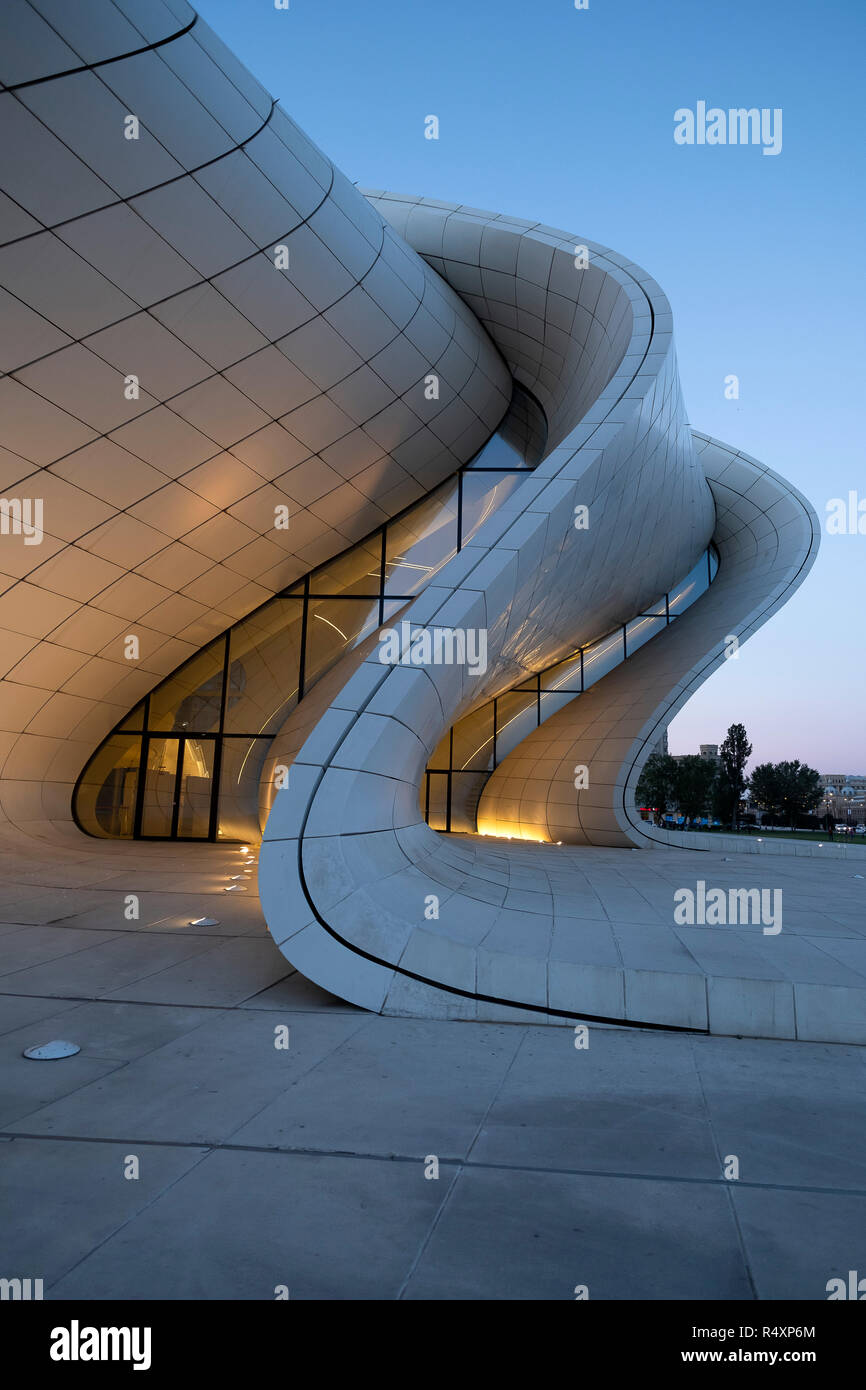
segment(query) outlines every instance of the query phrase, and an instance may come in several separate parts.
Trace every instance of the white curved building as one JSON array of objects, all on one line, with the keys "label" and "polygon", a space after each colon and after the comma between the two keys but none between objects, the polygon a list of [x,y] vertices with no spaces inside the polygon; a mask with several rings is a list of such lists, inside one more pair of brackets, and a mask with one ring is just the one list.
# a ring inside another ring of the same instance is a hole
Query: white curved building
[{"label": "white curved building", "polygon": [[[795,1037],[792,1007],[772,980],[714,992],[704,972],[633,972],[582,954],[574,846],[662,848],[664,837],[634,814],[634,789],[643,763],[671,717],[722,659],[727,635],[747,639],[803,580],[816,554],[818,526],[810,505],[778,475],[688,425],[674,355],[671,308],[656,282],[625,257],[557,229],[434,200],[354,189],[181,0],[99,0],[81,9],[51,0],[16,0],[3,15],[0,165],[4,534],[0,538],[2,652],[0,804],[8,837],[101,846],[89,839],[244,841],[262,836],[261,894],[270,931],[286,958],[318,984],[371,1010],[480,1018],[596,1018],[660,1026]],[[513,837],[493,847],[475,833]]]},{"label": "white curved building", "polygon": [[[4,651],[2,814],[16,824],[69,822],[72,786],[95,745],[156,683],[239,619],[424,495],[477,452],[507,408],[511,386],[504,364],[460,298],[419,259],[260,87],[184,1],[68,6],[47,2],[6,6],[3,18],[0,179],[4,215],[0,275],[5,330],[1,390],[4,497],[41,507],[43,540],[3,537],[0,618]],[[426,400],[424,378],[436,371],[439,399]],[[274,526],[279,506],[289,508],[289,529]],[[128,637],[137,638],[137,657],[127,657]]]}]

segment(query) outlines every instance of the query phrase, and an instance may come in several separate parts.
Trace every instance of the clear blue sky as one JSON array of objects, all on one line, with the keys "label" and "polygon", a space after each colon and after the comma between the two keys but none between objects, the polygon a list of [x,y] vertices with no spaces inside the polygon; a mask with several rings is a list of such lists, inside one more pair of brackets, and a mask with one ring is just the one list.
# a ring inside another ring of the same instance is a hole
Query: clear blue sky
[{"label": "clear blue sky", "polygon": [[[200,0],[200,13],[351,180],[370,186],[458,201],[552,224],[623,252],[651,271],[672,301],[682,380],[691,423],[777,468],[809,497],[823,521],[828,499],[856,491],[866,501],[864,297],[866,0],[591,0],[588,11],[575,11],[572,0],[292,0],[289,11],[276,11],[271,0]],[[754,744],[753,762],[797,756],[823,771],[866,772],[866,535],[825,535],[819,559],[799,594],[697,693],[671,727],[672,752],[696,751],[700,742],[719,742],[732,721],[744,721]],[[783,149],[776,158],[756,147],[679,147],[673,141],[674,111],[700,101],[720,107],[783,108]],[[440,117],[440,141],[423,139],[424,117]],[[724,377],[739,376],[740,400],[724,399]]]}]

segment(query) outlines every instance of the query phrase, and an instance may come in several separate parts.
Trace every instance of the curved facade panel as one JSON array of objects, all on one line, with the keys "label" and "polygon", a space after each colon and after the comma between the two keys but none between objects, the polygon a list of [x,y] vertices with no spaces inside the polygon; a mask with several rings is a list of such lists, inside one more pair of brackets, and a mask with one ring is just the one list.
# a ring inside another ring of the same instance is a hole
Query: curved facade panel
[{"label": "curved facade panel", "polygon": [[[575,486],[571,507],[587,508],[586,526],[568,539],[582,555],[581,593],[569,593],[562,612],[555,616],[546,572],[537,575],[549,621],[548,639],[561,638],[553,658],[631,618],[686,573],[707,545],[713,529],[713,500],[695,453],[683,403],[673,343],[671,307],[657,283],[639,267],[598,244],[543,225],[437,202],[371,193],[374,204],[436,270],[457,288],[500,350],[515,380],[532,393],[545,411],[549,430],[545,459],[535,476]],[[557,579],[569,586],[575,572],[557,560]],[[546,664],[540,653],[528,655],[527,670]],[[527,488],[520,498],[526,506],[533,495]]]},{"label": "curved facade panel", "polygon": [[68,819],[72,784],[95,743],[153,684],[238,618],[426,493],[474,455],[500,421],[511,394],[511,379],[496,349],[465,304],[392,230],[186,5],[153,0],[73,6],[22,0],[3,8],[0,103],[0,299],[6,327],[0,379],[2,490],[20,534],[3,535],[0,619],[5,661],[0,696],[2,815],[19,823]]},{"label": "curved facade panel", "polygon": [[[714,540],[719,556],[719,578],[668,628],[602,682],[530,734],[493,772],[482,793],[477,822],[479,831],[559,843],[628,846],[664,841],[665,836],[635,814],[635,792],[643,765],[664,730],[701,683],[723,663],[732,635],[742,644],[778,609],[809,571],[818,549],[819,523],[810,505],[794,488],[758,462],[709,437],[695,433],[696,447],[717,503],[717,523]],[[591,768],[590,785],[576,793],[573,772],[577,765]]]},{"label": "curved facade panel", "polygon": [[[590,691],[545,723],[507,758],[482,797],[478,828],[542,840],[552,836],[605,844],[641,843],[622,808],[624,787],[632,786],[661,718],[698,679],[688,667],[711,669],[720,654],[715,624],[738,621],[745,638],[804,576],[815,548],[809,506],[772,473],[693,433],[684,422],[665,299],[648,278],[594,247],[594,323],[580,314],[582,280],[573,281],[571,320],[561,306],[576,239],[485,215],[411,204],[398,225],[442,273],[452,273],[515,373],[545,403],[553,446],[533,476],[408,610],[409,630],[399,664],[383,667],[381,650],[371,652],[307,732],[267,824],[260,860],[262,898],[274,938],[297,969],[351,1001],[383,1012],[494,1019],[582,1017],[668,1027],[745,1032],[767,1027],[748,984],[720,1014],[712,1013],[710,979],[695,962],[679,973],[658,969],[649,987],[641,973],[593,959],[592,935],[573,922],[575,875],[558,850],[447,839],[422,822],[418,787],[443,734],[457,719],[565,654],[563,648],[629,621],[695,563],[713,534],[719,554],[719,575],[689,611]],[[553,820],[518,809],[500,828],[503,806],[562,797],[566,773],[573,802],[574,738],[565,733],[594,711],[593,812]],[[489,663],[483,676],[458,665],[414,664],[410,646],[419,630],[484,630]],[[535,308],[570,326],[582,349],[574,372],[565,328],[533,324],[518,268],[537,253]],[[451,216],[466,234],[452,263],[441,254]],[[594,345],[602,353],[592,390],[585,384]],[[659,671],[653,697],[640,692],[640,676]],[[628,739],[611,688],[634,718]],[[617,329],[597,316],[602,303],[626,338],[613,350]],[[585,506],[590,524],[583,531],[574,523]],[[546,756],[549,741],[559,735],[555,759]],[[472,291],[463,272],[474,256]],[[487,228],[500,234],[484,247]]]}]

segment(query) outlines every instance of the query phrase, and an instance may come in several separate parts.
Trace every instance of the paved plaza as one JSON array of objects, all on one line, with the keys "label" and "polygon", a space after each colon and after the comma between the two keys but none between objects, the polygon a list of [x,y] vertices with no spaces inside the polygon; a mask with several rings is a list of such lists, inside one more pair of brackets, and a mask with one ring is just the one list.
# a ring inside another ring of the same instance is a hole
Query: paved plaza
[{"label": "paved plaza", "polygon": [[[269,936],[237,848],[103,844],[36,854],[6,850],[0,911],[0,1180],[4,1212],[4,1276],[44,1278],[46,1298],[272,1299],[282,1285],[293,1299],[571,1300],[583,1286],[591,1299],[825,1299],[827,1280],[863,1266],[866,1196],[864,1180],[866,1049],[857,1045],[727,1037],[591,1025],[585,1038],[567,1024],[452,1022],[376,1016],[341,1002],[291,971]],[[781,938],[752,933],[735,949],[765,957],[780,977],[820,957],[820,980],[837,989],[865,988],[863,886],[851,865],[751,861],[742,882],[783,881],[790,901]],[[586,880],[587,931],[609,933],[628,961],[669,934],[672,885],[699,871],[708,881],[742,867],[685,852],[559,851]],[[79,1055],[52,1063],[25,1060],[24,1048],[54,1038],[75,1041]],[[686,928],[692,969],[714,959],[713,929]],[[124,916],[131,893],[139,899],[139,920]],[[215,926],[188,925],[202,916],[218,919]]]}]

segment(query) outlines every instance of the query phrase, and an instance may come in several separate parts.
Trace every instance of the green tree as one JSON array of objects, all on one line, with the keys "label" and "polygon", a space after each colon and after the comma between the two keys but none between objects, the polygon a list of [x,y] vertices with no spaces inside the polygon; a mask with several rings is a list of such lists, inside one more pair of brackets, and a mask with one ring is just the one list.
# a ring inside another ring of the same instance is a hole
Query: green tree
[{"label": "green tree", "polygon": [[793,830],[800,815],[806,814],[815,809],[823,795],[819,773],[814,769],[796,760],[782,762],[778,766],[780,773],[783,794],[782,807],[784,814]]},{"label": "green tree", "polygon": [[716,770],[713,763],[697,755],[687,755],[676,760],[677,768],[674,783],[674,798],[682,814],[690,821],[708,810],[716,778]]},{"label": "green tree", "polygon": [[778,765],[768,762],[757,765],[752,771],[749,782],[753,802],[758,809],[771,815],[774,820],[782,818],[783,794]]},{"label": "green tree", "polygon": [[720,818],[731,825],[735,831],[738,827],[740,802],[747,785],[745,768],[752,751],[745,728],[741,723],[730,725],[720,749],[720,763],[715,794],[715,805],[721,813]]},{"label": "green tree", "polygon": [[641,773],[636,790],[637,805],[651,807],[655,813],[655,823],[660,825],[662,816],[674,800],[674,788],[677,771],[677,760],[668,754],[652,753],[647,760]]},{"label": "green tree", "polygon": [[809,813],[819,804],[823,793],[818,772],[797,760],[786,760],[777,764],[767,763],[758,765],[751,774],[750,785],[754,802],[763,810],[770,813],[776,821],[788,823],[793,830],[799,815]]},{"label": "green tree", "polygon": [[733,823],[734,808],[732,791],[719,770],[711,790],[711,808],[713,817],[724,824],[728,825]]}]

